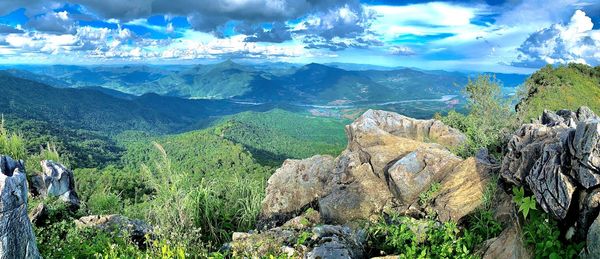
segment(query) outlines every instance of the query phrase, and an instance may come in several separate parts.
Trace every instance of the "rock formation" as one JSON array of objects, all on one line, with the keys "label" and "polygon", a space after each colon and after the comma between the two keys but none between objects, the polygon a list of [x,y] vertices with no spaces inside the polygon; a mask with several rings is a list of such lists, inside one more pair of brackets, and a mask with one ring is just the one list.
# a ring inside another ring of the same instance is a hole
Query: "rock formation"
[{"label": "rock formation", "polygon": [[44,160],[40,162],[42,167],[43,172],[39,175],[33,176],[31,180],[32,184],[32,193],[46,197],[58,197],[70,205],[71,209],[75,210],[79,208],[80,202],[75,189],[74,175],[72,171],[68,169],[62,164],[49,160]]},{"label": "rock formation", "polygon": [[23,161],[16,161],[7,156],[0,156],[0,258],[12,259],[13,258],[41,258],[36,244],[36,240],[27,213],[28,188]]},{"label": "rock formation", "polygon": [[[394,212],[421,217],[428,213],[438,215],[439,219],[459,221],[466,215],[474,211],[481,203],[484,191],[491,177],[491,172],[498,169],[485,151],[476,158],[463,159],[451,153],[448,149],[463,144],[466,138],[462,133],[435,120],[417,120],[391,112],[369,110],[346,128],[348,147],[335,159],[328,156],[316,156],[302,160],[287,160],[269,179],[259,218],[258,228],[262,231],[255,233],[236,233],[231,244],[234,254],[250,257],[271,252],[294,254],[309,258],[356,258],[362,255],[362,230],[350,227],[356,220],[371,220],[385,212]],[[318,221],[325,225],[318,227],[299,223],[303,216],[294,217],[309,207],[318,212]],[[293,244],[302,231],[312,233],[309,245],[299,251]],[[428,192],[433,184],[440,185],[439,189],[426,202],[419,199],[420,194]],[[269,245],[255,247],[262,240],[270,240]]]},{"label": "rock formation", "polygon": [[553,113],[545,110],[539,121],[530,124],[526,124],[516,131],[509,141],[507,153],[503,160],[501,170],[501,177],[507,183],[519,186],[524,186],[533,193],[543,210],[561,222],[563,229],[571,228],[575,230],[575,240],[584,240],[589,228],[597,217],[600,209],[600,119],[586,107],[582,107],[575,112],[564,110]]},{"label": "rock formation", "polygon": [[[317,156],[303,160],[289,160],[269,179],[266,198],[263,203],[259,226],[265,226],[265,223],[281,222],[293,217],[294,212],[301,211],[307,207],[313,207],[319,210],[323,219],[327,223],[344,224],[355,220],[368,219],[385,211],[395,210],[405,214],[422,213],[426,207],[435,210],[443,220],[459,220],[478,206],[492,169],[489,165],[489,160],[475,159],[464,160],[452,154],[446,147],[458,146],[465,141],[465,135],[435,120],[416,120],[391,112],[369,110],[346,128],[348,139],[348,147],[334,160],[325,156]],[[441,190],[431,204],[418,204],[419,194],[428,190],[433,183],[441,183]]]}]

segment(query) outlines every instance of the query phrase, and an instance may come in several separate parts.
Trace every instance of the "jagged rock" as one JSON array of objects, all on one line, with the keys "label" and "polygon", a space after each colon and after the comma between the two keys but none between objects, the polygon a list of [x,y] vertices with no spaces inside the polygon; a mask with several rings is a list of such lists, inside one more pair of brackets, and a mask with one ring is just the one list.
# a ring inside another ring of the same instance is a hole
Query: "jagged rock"
[{"label": "jagged rock", "polygon": [[71,209],[75,210],[79,208],[80,202],[76,192],[75,191],[75,185],[73,172],[64,167],[62,164],[49,160],[44,160],[40,162],[43,172],[39,177],[43,178],[43,183],[40,187],[39,180],[34,177],[36,184],[35,190],[43,196],[46,197],[58,197],[70,205]]},{"label": "jagged rock", "polygon": [[41,203],[29,213],[29,216],[31,223],[38,227],[43,225],[46,220],[48,219],[49,215],[49,210],[47,206],[43,203]]},{"label": "jagged rock", "polygon": [[591,188],[600,185],[600,120],[596,118],[597,119],[590,119],[578,123],[573,138],[572,144],[574,164],[576,169],[576,174],[579,181],[585,188]]},{"label": "jagged rock", "polygon": [[445,174],[451,172],[456,165],[463,160],[445,149],[433,148],[428,148],[420,148],[408,154],[396,162],[387,170],[389,179],[388,183],[390,189],[401,204],[409,205],[417,201],[419,194],[426,191],[433,182],[440,182],[445,176]]},{"label": "jagged rock", "polygon": [[152,227],[148,224],[141,220],[134,219],[130,219],[124,216],[116,214],[110,215],[91,215],[82,217],[75,221],[76,226],[83,228],[84,227],[94,227],[103,231],[120,234],[127,234],[135,242],[139,245],[143,245],[147,238],[152,232]]},{"label": "jagged rock", "polygon": [[600,212],[600,189],[595,189],[590,192],[583,192],[581,196],[581,201],[578,207],[581,208],[580,209],[576,223],[576,225],[580,227],[576,229],[575,238],[576,241],[585,240],[586,233],[588,229],[589,229],[593,222]]},{"label": "jagged rock", "polygon": [[565,134],[571,129],[565,126],[559,126],[551,128],[544,125],[536,124],[525,124],[512,135],[507,145],[507,152],[503,158],[501,170],[501,177],[506,181],[515,185],[520,186],[524,183],[525,177],[529,174],[535,163],[542,154],[545,145],[559,142],[561,135]]},{"label": "jagged rock", "polygon": [[266,191],[266,196],[262,203],[261,212],[259,218],[259,226],[276,225],[294,216],[293,214],[301,211],[321,197],[329,193],[331,188],[331,172],[334,166],[332,157],[328,156],[314,156],[310,158],[302,160],[286,160],[283,164],[268,180]]},{"label": "jagged rock", "polygon": [[7,156],[0,156],[0,259],[25,258],[41,258],[37,248],[36,241],[30,221],[27,214],[27,208],[28,188],[23,163],[23,161],[16,161]]},{"label": "jagged rock", "polygon": [[528,250],[521,237],[522,235],[519,229],[514,225],[508,228],[507,228],[497,237],[487,241],[488,246],[483,256],[484,259],[495,259],[499,258],[506,259],[526,259],[532,257],[531,252]]},{"label": "jagged rock", "polygon": [[345,150],[335,161],[336,166],[333,171],[333,185],[331,193],[319,200],[319,209],[325,222],[345,223],[357,219],[367,219],[373,215],[378,214],[388,208],[392,207],[394,198],[387,186],[386,180],[375,174],[371,165],[363,153]]},{"label": "jagged rock", "polygon": [[433,209],[440,220],[445,221],[451,220],[458,221],[472,212],[481,205],[484,192],[492,176],[492,172],[493,168],[486,164],[472,157],[465,160],[452,170],[446,173],[434,202]]},{"label": "jagged rock", "polygon": [[589,108],[581,107],[575,112],[563,110],[553,113],[545,111],[541,118],[540,122],[524,125],[512,136],[508,146],[508,151],[503,160],[501,172],[501,177],[505,182],[519,186],[524,185],[533,192],[537,201],[545,211],[556,219],[560,220],[561,226],[568,233],[567,238],[572,238],[577,241],[583,239],[599,210],[600,196],[598,192],[600,185],[600,119]]},{"label": "jagged rock", "polygon": [[544,145],[542,156],[538,158],[526,179],[529,186],[535,195],[538,202],[545,211],[551,213],[555,218],[564,219],[571,204],[576,185],[569,175],[564,166],[563,154],[566,152],[561,142]]},{"label": "jagged rock", "polygon": [[313,238],[316,244],[312,250],[306,254],[305,258],[313,259],[328,258],[338,258],[342,259],[349,258],[362,258],[364,253],[363,248],[363,244],[366,240],[366,232],[363,230],[353,230],[345,226],[340,226],[324,225],[313,228]]},{"label": "jagged rock", "polygon": [[580,256],[582,258],[586,258],[595,259],[600,258],[600,215],[594,221],[590,227],[587,235],[586,246],[583,252]]},{"label": "jagged rock", "polygon": [[234,258],[259,258],[266,255],[273,254],[285,254],[289,257],[297,257],[303,251],[298,251],[290,246],[296,243],[299,235],[296,231],[285,229],[278,227],[258,233],[243,233],[239,232],[233,233],[232,242],[228,245]]}]

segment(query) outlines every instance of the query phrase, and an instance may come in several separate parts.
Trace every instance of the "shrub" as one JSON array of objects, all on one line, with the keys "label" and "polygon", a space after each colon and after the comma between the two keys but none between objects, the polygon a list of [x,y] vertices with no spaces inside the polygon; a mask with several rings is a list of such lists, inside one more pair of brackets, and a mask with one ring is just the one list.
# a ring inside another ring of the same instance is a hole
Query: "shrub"
[{"label": "shrub", "polygon": [[470,79],[465,87],[465,94],[468,99],[468,106],[469,111],[466,116],[455,111],[450,111],[447,116],[436,115],[436,118],[441,120],[446,124],[463,132],[467,137],[466,144],[453,151],[460,156],[467,157],[475,155],[477,151],[483,148],[487,148],[492,155],[499,156],[502,151],[505,135],[513,131],[516,125],[516,118],[509,100],[506,99],[502,96],[500,83],[492,76],[485,74],[479,76],[474,80]]}]

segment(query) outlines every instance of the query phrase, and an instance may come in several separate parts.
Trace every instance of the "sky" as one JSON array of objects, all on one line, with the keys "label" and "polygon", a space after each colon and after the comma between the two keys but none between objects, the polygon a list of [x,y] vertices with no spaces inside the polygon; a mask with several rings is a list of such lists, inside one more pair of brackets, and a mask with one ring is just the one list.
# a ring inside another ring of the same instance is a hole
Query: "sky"
[{"label": "sky", "polygon": [[328,63],[333,62],[412,67],[427,69],[529,73],[547,64],[559,64],[571,62],[600,65],[600,0],[509,0],[449,1],[333,0],[67,0],[0,0],[0,64],[119,64],[124,63],[181,64],[211,62],[228,59],[256,62]]}]

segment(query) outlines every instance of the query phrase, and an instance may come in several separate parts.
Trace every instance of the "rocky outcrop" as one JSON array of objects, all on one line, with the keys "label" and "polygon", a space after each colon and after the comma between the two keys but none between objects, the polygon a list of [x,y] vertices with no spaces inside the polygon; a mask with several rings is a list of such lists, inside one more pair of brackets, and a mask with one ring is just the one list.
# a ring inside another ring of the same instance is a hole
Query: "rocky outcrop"
[{"label": "rocky outcrop", "polygon": [[309,206],[330,191],[331,173],[333,166],[333,158],[329,156],[315,156],[304,160],[286,160],[280,168],[270,177],[266,191],[266,196],[262,203],[262,207],[259,219],[259,226],[270,226],[285,222],[295,214]]},{"label": "rocky outcrop", "polygon": [[28,188],[23,161],[17,161],[7,156],[0,156],[0,258],[5,258],[9,259],[16,258],[41,258],[37,248],[36,241],[30,221],[27,214]]},{"label": "rocky outcrop", "polygon": [[132,241],[139,245],[143,245],[147,238],[152,232],[152,227],[143,221],[129,218],[116,214],[110,215],[92,215],[83,217],[75,220],[75,224],[79,227],[94,227],[106,232],[120,234],[127,234]]},{"label": "rocky outcrop", "polygon": [[44,160],[40,162],[43,172],[39,175],[33,176],[31,180],[32,184],[32,193],[46,197],[58,197],[70,205],[71,209],[75,210],[79,208],[80,202],[77,194],[75,191],[74,173],[61,164],[50,160]]},{"label": "rocky outcrop", "polygon": [[[259,226],[264,226],[263,222],[279,222],[273,225],[280,225],[281,221],[272,219],[288,219],[309,206],[317,208],[324,222],[328,223],[343,224],[357,220],[369,219],[386,211],[396,211],[406,214],[423,214],[426,208],[432,208],[443,220],[459,220],[478,206],[485,186],[489,180],[491,158],[484,153],[481,158],[464,160],[451,153],[446,147],[460,145],[466,140],[464,135],[438,121],[432,120],[416,120],[391,112],[369,110],[346,128],[348,139],[348,147],[334,160],[324,156],[318,156],[303,160],[287,160],[268,181],[267,196],[263,202]],[[420,194],[429,190],[433,183],[441,184],[441,191],[432,195],[432,199],[425,204],[418,204]]]},{"label": "rocky outcrop", "polygon": [[585,240],[585,233],[600,210],[598,189],[600,188],[600,119],[587,108],[583,107],[574,112],[563,110],[553,113],[545,110],[539,121],[523,125],[511,138],[508,144],[508,149],[502,163],[501,176],[504,181],[510,184],[527,187],[535,196],[537,201],[545,211],[561,222],[565,229],[570,228],[575,229],[575,240]]},{"label": "rocky outcrop", "polygon": [[306,213],[285,223],[282,227],[278,227],[258,232],[242,233],[238,232],[233,234],[232,242],[227,245],[233,257],[248,258],[256,258],[263,257],[267,255],[285,255],[289,258],[360,258],[364,257],[364,243],[366,239],[366,233],[362,230],[340,225],[322,225],[317,212],[309,209]]}]

